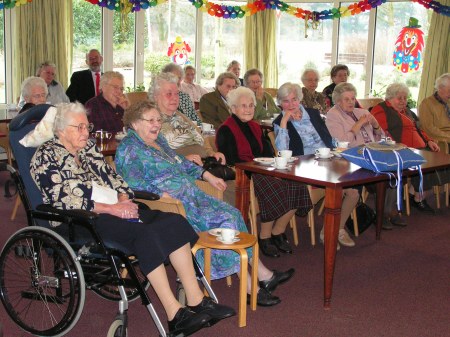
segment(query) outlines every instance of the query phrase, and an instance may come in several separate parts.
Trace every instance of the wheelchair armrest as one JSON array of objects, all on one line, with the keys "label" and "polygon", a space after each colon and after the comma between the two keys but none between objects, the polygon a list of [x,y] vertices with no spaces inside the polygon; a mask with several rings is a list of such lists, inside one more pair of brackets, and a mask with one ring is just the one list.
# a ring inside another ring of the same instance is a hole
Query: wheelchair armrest
[{"label": "wheelchair armrest", "polygon": [[136,199],[150,200],[155,201],[153,200],[158,200],[161,198],[157,194],[145,191],[133,191]]},{"label": "wheelchair armrest", "polygon": [[38,211],[56,214],[62,216],[71,218],[75,220],[82,220],[86,221],[95,220],[98,216],[98,214],[93,212],[79,209],[71,210],[64,210],[58,209],[50,205],[46,204],[42,204],[35,207]]}]

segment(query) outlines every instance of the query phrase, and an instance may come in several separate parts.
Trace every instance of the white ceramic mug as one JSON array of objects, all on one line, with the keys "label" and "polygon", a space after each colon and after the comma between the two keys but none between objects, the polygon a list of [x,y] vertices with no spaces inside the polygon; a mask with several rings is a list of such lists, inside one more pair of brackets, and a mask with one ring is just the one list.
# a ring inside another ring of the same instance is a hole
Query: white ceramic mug
[{"label": "white ceramic mug", "polygon": [[348,148],[349,142],[345,141],[338,141],[337,145],[339,149],[340,148]]},{"label": "white ceramic mug", "polygon": [[286,168],[288,159],[284,157],[276,157],[274,158],[275,162],[275,167],[281,169],[282,169]]},{"label": "white ceramic mug", "polygon": [[213,127],[213,125],[208,123],[202,123],[201,126],[201,130],[205,132],[211,131]]},{"label": "white ceramic mug", "polygon": [[225,228],[221,228],[221,232],[220,237],[223,242],[225,242],[230,243],[234,241],[236,232],[235,231],[234,229]]},{"label": "white ceramic mug", "polygon": [[328,148],[320,148],[316,150],[315,153],[317,155],[320,157],[325,157],[329,156],[330,152],[330,149]]},{"label": "white ceramic mug", "polygon": [[288,159],[290,159],[292,156],[292,151],[290,150],[282,150],[278,152],[278,156]]}]

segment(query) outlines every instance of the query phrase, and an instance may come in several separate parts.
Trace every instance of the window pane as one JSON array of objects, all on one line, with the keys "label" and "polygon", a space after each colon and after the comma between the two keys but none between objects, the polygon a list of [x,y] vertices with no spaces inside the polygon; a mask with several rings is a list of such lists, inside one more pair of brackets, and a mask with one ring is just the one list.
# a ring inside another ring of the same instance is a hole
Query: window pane
[{"label": "window pane", "polygon": [[101,8],[83,0],[73,0],[73,51],[72,72],[88,68],[85,62],[86,53],[91,49],[96,49],[101,50],[101,45],[102,19]]},{"label": "window pane", "polygon": [[4,37],[4,10],[1,10],[0,13],[0,103],[6,103],[6,93],[5,80],[6,82],[5,73],[5,58]]},{"label": "window pane", "polygon": [[[203,37],[202,48],[201,71],[201,85],[208,88],[213,88],[215,85],[215,80],[219,74],[225,72],[228,65],[233,59],[243,64],[244,48],[244,36],[245,18],[224,20],[223,18],[217,18],[205,13],[203,15]],[[244,2],[225,1],[220,3],[221,5],[232,6],[241,6],[247,4]],[[244,74],[246,69],[241,69],[241,78]]]},{"label": "window pane", "polygon": [[417,99],[423,63],[418,71],[411,71],[404,73],[397,69],[393,64],[393,54],[395,50],[395,42],[402,28],[408,25],[408,21],[411,16],[417,18],[419,21],[420,28],[423,32],[425,42],[428,31],[429,21],[431,18],[432,11],[428,10],[421,5],[410,2],[391,2],[379,7],[377,13],[374,62],[373,78],[372,89],[373,87],[372,95],[384,97],[385,90],[388,85],[395,82],[401,82],[406,84],[409,88],[414,99]]},{"label": "window pane", "polygon": [[[340,22],[338,52],[338,56],[337,63],[348,65],[350,72],[350,77],[348,81],[356,87],[357,91],[357,97],[364,97],[366,74],[365,68],[367,57],[367,47],[368,37],[369,17],[370,13],[368,11],[357,15],[341,18]],[[341,6],[349,6],[352,2],[347,3],[342,3]]]},{"label": "window pane", "polygon": [[[288,82],[301,83],[300,78],[303,71],[308,68],[313,68],[319,71],[320,77],[317,91],[321,91],[325,86],[329,84],[330,63],[330,59],[332,44],[332,20],[322,20],[316,30],[310,27],[305,31],[305,21],[285,13],[281,13],[279,16],[277,37],[279,54],[278,57],[279,70],[278,85]],[[313,11],[320,11],[332,8],[333,3],[289,3],[290,5]]]},{"label": "window pane", "polygon": [[114,28],[113,29],[113,70],[121,73],[124,77],[124,84],[125,88],[130,87],[132,92],[134,87],[134,64],[135,34],[135,14],[131,13],[127,15],[123,15],[119,12],[115,11],[113,21]]},{"label": "window pane", "polygon": [[[145,45],[144,60],[145,60],[144,83],[147,90],[148,88],[151,76],[159,72],[164,65],[172,61],[167,54],[170,44],[175,42],[177,36],[180,36],[186,50],[191,49],[188,53],[188,61],[195,65],[195,49],[196,13],[197,9],[187,0],[170,0],[165,3],[149,9],[145,11],[146,15],[146,20],[144,36]],[[178,63],[185,65],[183,52],[183,58],[177,57]]]}]

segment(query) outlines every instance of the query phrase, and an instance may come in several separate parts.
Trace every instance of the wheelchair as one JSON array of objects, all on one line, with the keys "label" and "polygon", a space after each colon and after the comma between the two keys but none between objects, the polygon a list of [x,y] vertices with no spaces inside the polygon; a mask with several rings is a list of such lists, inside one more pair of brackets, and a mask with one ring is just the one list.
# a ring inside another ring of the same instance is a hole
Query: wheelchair
[{"label": "wheelchair", "polygon": [[[9,170],[26,211],[28,226],[19,230],[8,239],[0,254],[0,298],[8,315],[22,329],[37,336],[64,336],[77,324],[84,306],[86,289],[92,290],[103,299],[118,302],[118,311],[107,333],[107,337],[126,337],[128,333],[127,326],[128,303],[139,298],[146,307],[161,337],[174,337],[166,332],[150,300],[146,291],[150,284],[140,270],[138,257],[123,247],[117,242],[104,242],[95,229],[96,213],[82,210],[60,210],[43,203],[41,194],[31,177],[29,165],[36,148],[25,148],[19,142],[45,115],[49,105],[39,105],[14,118],[10,124],[10,142],[18,169],[6,164],[0,163],[0,171]],[[217,302],[217,298],[207,281],[194,256],[193,260],[197,278],[212,298]],[[159,196],[146,192],[135,192],[138,199],[157,200]],[[184,292],[178,281],[177,294],[181,296]],[[49,222],[58,222],[62,224],[57,227],[51,227]]]}]

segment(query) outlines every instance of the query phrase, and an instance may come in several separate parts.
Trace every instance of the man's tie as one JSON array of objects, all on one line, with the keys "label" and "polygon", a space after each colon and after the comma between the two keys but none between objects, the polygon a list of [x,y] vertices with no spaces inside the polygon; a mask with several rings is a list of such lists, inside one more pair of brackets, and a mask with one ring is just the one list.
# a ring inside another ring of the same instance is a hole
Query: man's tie
[{"label": "man's tie", "polygon": [[95,94],[98,95],[99,93],[100,76],[100,73],[98,72],[96,72],[95,75],[96,80],[95,83],[96,81],[95,86],[96,84],[95,90],[96,90]]}]

